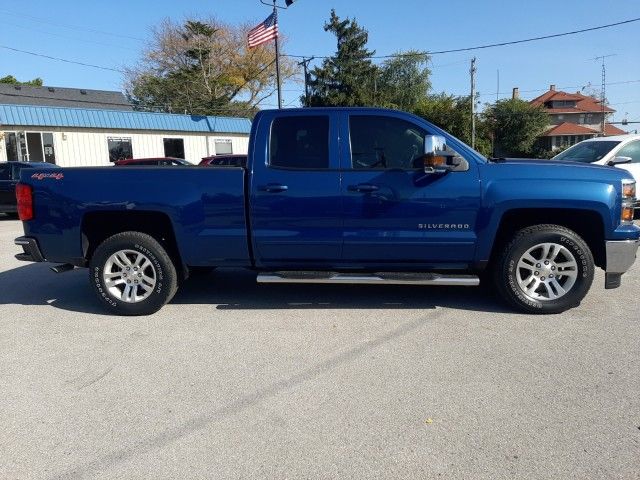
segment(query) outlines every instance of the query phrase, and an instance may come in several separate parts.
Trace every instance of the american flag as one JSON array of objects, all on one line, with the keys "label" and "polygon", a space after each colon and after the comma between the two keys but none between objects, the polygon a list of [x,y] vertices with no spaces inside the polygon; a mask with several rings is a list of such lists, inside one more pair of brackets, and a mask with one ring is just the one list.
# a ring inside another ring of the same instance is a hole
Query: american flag
[{"label": "american flag", "polygon": [[253,48],[274,39],[278,38],[278,31],[277,16],[275,11],[260,24],[248,32],[248,44],[249,48]]}]

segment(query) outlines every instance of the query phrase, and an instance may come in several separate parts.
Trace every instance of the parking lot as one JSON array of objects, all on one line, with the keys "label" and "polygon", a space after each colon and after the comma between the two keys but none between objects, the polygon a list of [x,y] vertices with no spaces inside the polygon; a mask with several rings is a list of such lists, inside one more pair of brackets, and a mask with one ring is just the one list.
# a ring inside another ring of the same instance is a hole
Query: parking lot
[{"label": "parking lot", "polygon": [[624,276],[621,289],[604,291],[604,276],[599,270],[590,294],[580,307],[560,315],[538,316],[514,314],[482,289],[363,286],[258,286],[249,271],[221,271],[186,282],[172,303],[151,317],[126,318],[106,316],[90,290],[86,269],[55,275],[43,264],[28,264],[15,261],[13,239],[21,233],[21,223],[0,217],[0,479],[50,478],[272,478],[576,478],[640,479],[640,265]]}]

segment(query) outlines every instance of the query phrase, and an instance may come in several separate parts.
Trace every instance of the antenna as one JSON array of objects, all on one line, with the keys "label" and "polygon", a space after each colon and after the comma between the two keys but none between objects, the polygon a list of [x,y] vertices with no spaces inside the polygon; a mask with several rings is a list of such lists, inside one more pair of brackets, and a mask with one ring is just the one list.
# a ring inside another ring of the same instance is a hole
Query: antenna
[{"label": "antenna", "polygon": [[599,56],[592,59],[596,61],[601,60],[602,62],[602,71],[600,103],[601,103],[601,116],[602,114],[601,123],[601,135],[605,137],[605,127],[606,123],[605,114],[605,104],[606,98],[605,94],[606,82],[606,72],[605,59],[611,57],[615,56],[617,54],[606,54],[608,55]]}]

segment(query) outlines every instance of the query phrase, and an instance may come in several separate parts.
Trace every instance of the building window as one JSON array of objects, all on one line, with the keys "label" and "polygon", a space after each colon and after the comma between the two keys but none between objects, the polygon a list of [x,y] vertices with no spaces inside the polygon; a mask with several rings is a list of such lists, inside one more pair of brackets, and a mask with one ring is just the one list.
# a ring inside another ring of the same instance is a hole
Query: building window
[{"label": "building window", "polygon": [[55,155],[53,137],[53,133],[27,132],[22,131],[20,132],[8,132],[5,134],[6,152],[8,161],[20,161],[43,162],[55,163]]},{"label": "building window", "polygon": [[7,159],[9,161],[17,161],[20,159],[18,149],[17,136],[15,132],[7,132],[5,135],[5,143]]},{"label": "building window", "polygon": [[233,154],[232,141],[229,139],[215,139],[215,155],[224,155]]},{"label": "building window", "polygon": [[564,115],[558,115],[557,118],[560,122],[561,121],[564,119]]},{"label": "building window", "polygon": [[179,138],[163,138],[164,148],[164,153],[165,157],[185,159],[184,139]]},{"label": "building window", "polygon": [[55,152],[53,138],[53,133],[42,133],[42,140],[44,156],[44,161],[49,163],[56,164],[55,156]]},{"label": "building window", "polygon": [[108,143],[109,161],[114,162],[120,160],[133,158],[132,143],[131,138],[125,137],[108,137],[107,139]]}]

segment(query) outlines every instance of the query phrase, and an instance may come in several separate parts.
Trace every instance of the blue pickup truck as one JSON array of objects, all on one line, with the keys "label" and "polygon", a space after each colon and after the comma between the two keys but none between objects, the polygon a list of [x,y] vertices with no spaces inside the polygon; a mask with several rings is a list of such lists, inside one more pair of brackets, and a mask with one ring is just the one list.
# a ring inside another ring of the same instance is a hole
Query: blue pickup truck
[{"label": "blue pickup truck", "polygon": [[504,299],[519,310],[534,313],[556,313],[578,305],[590,288],[596,266],[605,270],[605,288],[619,287],[622,275],[633,265],[639,244],[640,230],[632,221],[636,188],[630,173],[609,167],[533,160],[489,160],[429,122],[406,113],[379,109],[336,108],[262,111],[254,118],[246,167],[72,168],[24,172],[16,191],[25,235],[15,240],[22,247],[21,260],[55,262],[54,272],[88,266],[91,285],[100,301],[114,313],[126,315],[152,314],[172,299],[180,283],[194,271],[219,267],[244,267],[256,271],[259,283],[322,283],[474,286],[490,280]]}]

